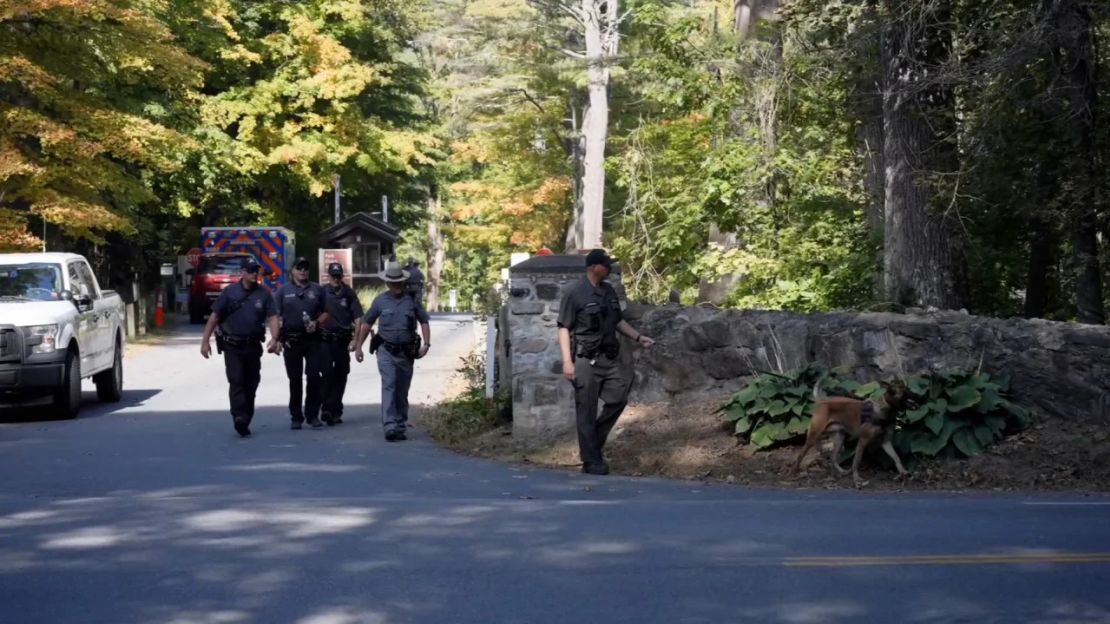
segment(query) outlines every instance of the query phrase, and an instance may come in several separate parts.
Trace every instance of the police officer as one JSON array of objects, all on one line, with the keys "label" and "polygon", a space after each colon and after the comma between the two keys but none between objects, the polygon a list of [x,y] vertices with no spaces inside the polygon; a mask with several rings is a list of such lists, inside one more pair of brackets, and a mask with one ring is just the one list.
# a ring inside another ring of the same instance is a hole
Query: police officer
[{"label": "police officer", "polygon": [[[569,287],[564,293],[557,322],[564,375],[574,385],[575,395],[577,432],[583,473],[599,475],[609,474],[609,467],[601,452],[608,436],[627,403],[632,380],[631,371],[622,370],[619,360],[620,343],[617,337],[617,331],[632,339],[645,348],[654,345],[654,340],[634,329],[624,320],[616,292],[605,280],[611,273],[612,260],[604,250],[594,249],[586,256],[586,277]],[[598,411],[599,397],[604,405],[599,416]]]},{"label": "police officer", "polygon": [[363,312],[357,293],[343,282],[344,269],[340,263],[331,263],[327,270],[330,282],[324,289],[324,297],[326,317],[321,323],[321,354],[323,374],[323,406],[320,418],[329,426],[342,423],[343,399],[350,369],[350,351],[354,350],[357,331]]},{"label": "police officer", "polygon": [[406,287],[407,294],[415,300],[419,304],[423,305],[423,301],[425,282],[425,277],[420,270],[418,261],[411,256],[408,261],[408,266],[404,268],[409,272],[409,278]]},{"label": "police officer", "polygon": [[[406,293],[406,283],[410,276],[397,262],[387,262],[385,270],[378,277],[387,284],[388,290],[375,298],[363,319],[355,349],[355,355],[359,363],[363,361],[362,346],[368,335],[374,334],[372,328],[376,321],[379,329],[371,342],[370,352],[375,353],[382,382],[381,410],[386,441],[405,441],[408,416],[408,394],[413,374],[414,360],[424,356],[430,347],[429,317],[423,306]],[[415,332],[418,323],[422,336],[422,344]]]},{"label": "police officer", "polygon": [[271,338],[267,350],[276,354],[281,352],[281,345],[278,339],[279,329],[274,302],[270,291],[259,283],[260,266],[253,257],[242,260],[240,281],[225,288],[212,306],[212,312],[204,329],[200,354],[208,360],[211,350],[210,341],[212,334],[216,331],[217,349],[223,353],[229,389],[230,409],[235,429],[241,437],[249,437],[249,427],[255,411],[255,398],[260,379],[260,371],[265,325],[268,324]]},{"label": "police officer", "polygon": [[[281,320],[281,338],[283,346],[285,368],[289,379],[291,429],[301,429],[305,420],[313,428],[321,428],[323,424],[318,417],[321,406],[321,378],[319,325],[328,319],[324,307],[324,293],[322,288],[309,280],[310,262],[301,256],[294,263],[292,280],[280,288],[274,295],[277,313]],[[306,376],[308,381],[302,385]],[[302,390],[304,402],[302,407]]]}]

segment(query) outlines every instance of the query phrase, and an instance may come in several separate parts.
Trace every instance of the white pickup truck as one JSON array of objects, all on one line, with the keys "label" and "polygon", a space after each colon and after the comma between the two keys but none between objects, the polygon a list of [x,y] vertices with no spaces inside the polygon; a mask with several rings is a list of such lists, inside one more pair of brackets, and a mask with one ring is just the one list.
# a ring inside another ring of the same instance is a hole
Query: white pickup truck
[{"label": "white pickup truck", "polygon": [[81,379],[92,376],[100,401],[118,402],[122,394],[122,361],[125,336],[123,302],[114,291],[102,290],[84,257],[66,253],[33,253],[29,254],[0,254],[0,406],[27,406],[49,403],[57,416],[71,418],[77,415],[81,401]]}]

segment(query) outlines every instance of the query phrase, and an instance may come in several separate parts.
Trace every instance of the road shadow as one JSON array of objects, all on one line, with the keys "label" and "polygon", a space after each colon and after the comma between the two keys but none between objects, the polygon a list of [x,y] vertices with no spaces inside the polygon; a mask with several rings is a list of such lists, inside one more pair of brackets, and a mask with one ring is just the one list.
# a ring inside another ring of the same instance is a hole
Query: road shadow
[{"label": "road shadow", "polygon": [[[82,406],[76,419],[89,420],[111,415],[122,410],[140,406],[153,397],[158,395],[162,391],[155,389],[149,389],[129,390],[125,389],[119,402],[113,403],[103,403],[97,400],[95,391],[83,391],[82,396]],[[71,420],[55,415],[49,406],[20,406],[0,409],[0,424],[13,424],[18,423]]]},{"label": "road shadow", "polygon": [[[936,549],[1019,551],[1046,529],[984,507],[958,517],[940,512],[944,503],[905,501],[876,507],[840,496],[821,502],[793,494],[781,501],[749,501],[740,489],[719,490],[716,498],[702,499],[709,486],[559,474],[457,458],[420,439],[393,444],[382,440],[378,404],[351,404],[340,427],[292,431],[283,405],[259,405],[249,439],[236,437],[225,410],[130,410],[125,419],[8,429],[0,445],[0,471],[14,476],[0,497],[0,620],[15,622],[192,622],[401,623],[722,622],[914,622],[1107,621],[1103,565],[978,567],[973,574],[943,567],[813,569],[785,566],[785,557],[796,553],[907,552],[912,544],[933,544]],[[1086,507],[1052,518],[1054,531],[1092,543],[1101,532],[1098,508]],[[1061,542],[1042,542],[1042,551],[1060,547]],[[1002,523],[1023,532],[1005,535]]]}]

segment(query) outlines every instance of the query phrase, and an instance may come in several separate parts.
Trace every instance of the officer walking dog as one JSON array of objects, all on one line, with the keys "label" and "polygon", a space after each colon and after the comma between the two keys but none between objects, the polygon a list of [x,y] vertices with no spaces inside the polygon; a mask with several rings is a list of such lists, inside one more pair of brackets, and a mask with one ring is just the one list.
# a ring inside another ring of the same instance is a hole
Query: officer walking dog
[{"label": "officer walking dog", "polygon": [[[429,317],[423,306],[406,293],[406,283],[411,275],[392,260],[379,276],[387,285],[389,290],[375,298],[363,319],[355,348],[355,355],[359,363],[363,361],[362,346],[368,335],[374,334],[370,345],[370,354],[375,354],[382,382],[381,410],[386,441],[405,441],[408,416],[408,394],[413,374],[414,360],[424,356],[430,347]],[[419,323],[423,344],[415,332]],[[378,323],[378,331],[375,335],[371,327]]]},{"label": "officer walking dog", "polygon": [[331,263],[327,270],[330,282],[324,289],[324,303],[326,318],[321,323],[321,353],[323,376],[322,393],[323,397],[321,419],[329,426],[341,424],[344,409],[343,398],[350,369],[350,353],[355,347],[355,340],[363,311],[356,292],[343,281],[344,269],[340,263]]},{"label": "officer walking dog", "polygon": [[[627,403],[632,380],[630,371],[622,370],[618,359],[620,347],[617,332],[631,338],[643,347],[652,347],[654,340],[634,329],[624,320],[616,292],[605,280],[611,272],[612,260],[603,250],[595,249],[586,256],[586,277],[564,290],[558,321],[564,376],[574,385],[577,431],[583,472],[598,475],[608,474],[609,467],[601,452],[608,436]],[[598,398],[605,404],[598,416]]]},{"label": "officer walking dog", "polygon": [[305,421],[313,428],[321,428],[323,424],[318,417],[321,406],[321,351],[318,329],[321,322],[326,322],[327,316],[324,307],[324,291],[320,286],[309,281],[310,262],[303,257],[296,260],[293,270],[293,279],[278,290],[274,296],[277,314],[281,319],[281,338],[283,346],[285,367],[289,381],[289,406],[292,429],[300,429]]},{"label": "officer walking dog", "polygon": [[270,291],[259,283],[259,265],[253,257],[242,261],[240,281],[227,287],[212,305],[212,312],[204,329],[200,351],[205,360],[210,357],[211,350],[210,339],[215,331],[217,348],[223,354],[229,389],[230,409],[235,430],[242,438],[250,435],[249,427],[255,411],[255,398],[260,379],[262,345],[267,323],[271,338],[267,351],[278,354],[282,351],[278,338],[279,330],[274,301]]}]

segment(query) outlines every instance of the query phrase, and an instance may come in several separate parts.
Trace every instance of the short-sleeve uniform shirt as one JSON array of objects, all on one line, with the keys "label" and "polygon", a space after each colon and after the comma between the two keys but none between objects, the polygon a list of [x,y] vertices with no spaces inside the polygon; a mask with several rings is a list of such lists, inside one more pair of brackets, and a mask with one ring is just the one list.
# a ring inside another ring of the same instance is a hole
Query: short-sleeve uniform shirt
[{"label": "short-sleeve uniform shirt", "polygon": [[588,279],[584,278],[570,286],[564,293],[557,322],[559,327],[568,329],[578,345],[578,349],[587,351],[604,350],[619,346],[616,331],[617,326],[623,318],[618,297],[612,286],[607,282],[601,282],[596,288]]},{"label": "short-sleeve uniform shirt", "polygon": [[257,285],[250,290],[246,289],[241,281],[225,288],[212,306],[212,311],[220,319],[220,326],[224,333],[238,337],[259,337],[264,334],[265,322],[276,314],[275,303],[271,292],[265,286]]},{"label": "short-sleeve uniform shirt", "polygon": [[355,321],[361,317],[363,313],[362,307],[356,292],[344,283],[337,292],[331,285],[323,286],[324,294],[324,306],[329,318],[322,324],[323,329],[329,331],[352,330]]},{"label": "short-sleeve uniform shirt", "polygon": [[379,295],[375,298],[366,314],[363,318],[363,322],[369,325],[378,322],[378,332],[385,341],[394,344],[408,344],[414,341],[416,336],[415,331],[419,323],[429,323],[429,317],[422,305],[406,294],[396,297],[387,292]]},{"label": "short-sleeve uniform shirt", "polygon": [[279,288],[275,295],[275,302],[278,315],[282,317],[282,326],[286,331],[303,332],[307,329],[302,315],[306,313],[310,321],[319,317],[324,311],[324,291],[319,285],[312,282],[307,282],[303,285],[298,285],[292,281]]}]

